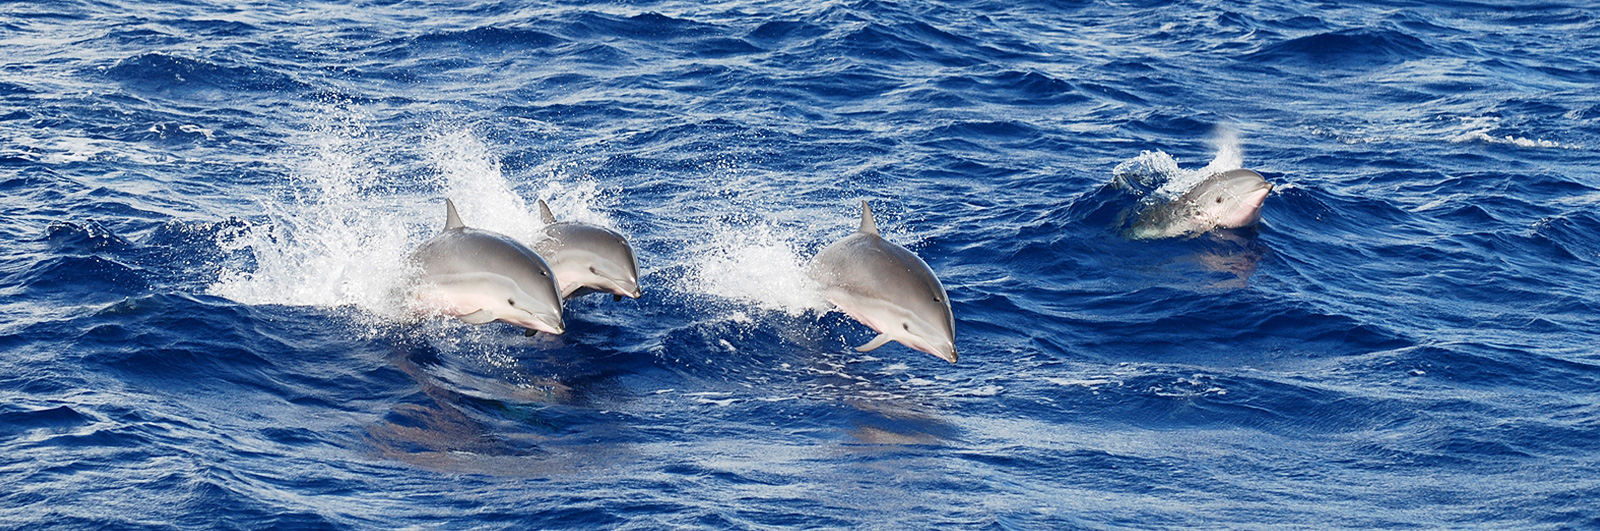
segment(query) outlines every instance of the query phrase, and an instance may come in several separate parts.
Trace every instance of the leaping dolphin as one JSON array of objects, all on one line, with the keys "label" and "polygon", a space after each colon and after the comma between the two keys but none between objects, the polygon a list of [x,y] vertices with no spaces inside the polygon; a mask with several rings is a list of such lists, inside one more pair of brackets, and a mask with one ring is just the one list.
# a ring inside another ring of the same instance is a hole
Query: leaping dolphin
[{"label": "leaping dolphin", "polygon": [[452,201],[446,198],[447,218],[444,230],[414,251],[409,258],[422,268],[420,298],[436,306],[444,313],[471,324],[481,324],[499,320],[526,328],[530,336],[534,330],[557,334],[563,334],[562,301],[549,266],[538,254],[509,237],[498,233],[466,227],[458,215]]},{"label": "leaping dolphin", "polygon": [[1216,229],[1242,228],[1257,223],[1260,219],[1260,211],[1266,197],[1273,188],[1259,173],[1246,169],[1235,169],[1210,176],[1173,201],[1151,206],[1139,214],[1127,235],[1133,239],[1154,239],[1196,235]]},{"label": "leaping dolphin", "polygon": [[849,316],[880,333],[873,340],[855,349],[862,352],[871,351],[892,340],[955,364],[958,356],[954,343],[954,319],[945,289],[926,263],[908,250],[881,237],[868,204],[862,200],[862,219],[857,232],[824,248],[815,258],[810,268],[810,276],[822,286],[824,297]]},{"label": "leaping dolphin", "polygon": [[606,228],[580,222],[558,222],[545,201],[541,199],[538,204],[545,225],[542,238],[534,244],[539,255],[547,257],[563,298],[569,298],[592,292],[609,292],[616,301],[625,296],[636,299],[641,296],[637,258],[631,247],[623,236]]}]

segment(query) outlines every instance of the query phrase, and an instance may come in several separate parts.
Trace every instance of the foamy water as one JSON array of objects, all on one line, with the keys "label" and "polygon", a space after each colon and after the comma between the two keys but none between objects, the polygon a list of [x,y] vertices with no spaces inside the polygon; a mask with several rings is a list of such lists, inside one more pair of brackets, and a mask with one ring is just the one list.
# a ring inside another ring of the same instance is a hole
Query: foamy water
[{"label": "foamy water", "polygon": [[716,226],[703,243],[691,249],[693,272],[688,278],[685,288],[692,291],[722,297],[762,309],[797,315],[812,311],[825,311],[831,307],[821,294],[820,286],[805,273],[812,257],[802,255],[798,245],[808,237],[766,222],[751,226]]},{"label": "foamy water", "polygon": [[1206,166],[1196,169],[1183,169],[1176,158],[1162,151],[1144,151],[1134,158],[1119,164],[1113,169],[1113,182],[1126,189],[1141,194],[1148,193],[1143,201],[1150,203],[1169,201],[1179,197],[1212,175],[1243,167],[1243,151],[1236,131],[1226,127],[1217,129],[1211,141],[1216,154]]},{"label": "foamy water", "polygon": [[393,315],[398,303],[394,292],[410,274],[403,257],[414,244],[417,217],[401,197],[389,192],[384,163],[363,146],[370,144],[370,135],[359,119],[342,110],[309,134],[290,162],[291,177],[278,192],[258,201],[262,218],[236,236],[227,235],[218,243],[226,250],[247,250],[253,261],[225,264],[207,292],[247,304],[277,304],[331,307],[353,305],[378,315]]},{"label": "foamy water", "polygon": [[[309,137],[293,163],[292,178],[274,199],[262,202],[263,221],[222,244],[229,250],[247,250],[254,262],[226,264],[207,292],[244,303],[332,307],[351,306],[380,319],[403,319],[416,309],[408,298],[417,272],[405,257],[444,225],[443,197],[450,197],[467,226],[505,234],[532,246],[543,226],[534,201],[545,198],[559,221],[577,221],[619,230],[607,211],[614,195],[562,163],[535,169],[529,186],[519,187],[509,178],[491,145],[469,127],[440,128],[425,135],[415,149],[428,168],[427,178],[444,196],[433,198],[397,192],[401,183],[393,159],[369,152],[374,139],[352,111],[339,111]],[[690,274],[676,287],[679,291],[721,298],[736,304],[796,315],[830,308],[805,270],[811,259],[800,250],[817,236],[767,221],[752,225],[708,224],[700,238],[686,238],[678,253],[659,259],[690,264]],[[656,268],[652,256],[640,256],[642,274]],[[522,195],[518,189],[533,189],[533,198]]]}]

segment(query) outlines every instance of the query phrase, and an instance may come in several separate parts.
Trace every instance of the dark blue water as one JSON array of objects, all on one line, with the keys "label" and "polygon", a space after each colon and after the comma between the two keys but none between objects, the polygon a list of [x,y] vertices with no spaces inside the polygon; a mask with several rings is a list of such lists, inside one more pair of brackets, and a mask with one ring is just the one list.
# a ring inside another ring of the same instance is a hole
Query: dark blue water
[{"label": "dark blue water", "polygon": [[[0,527],[19,529],[663,529],[1600,528],[1600,19],[1589,2],[1015,2],[629,2],[586,4],[411,2],[59,2],[0,2],[0,507]],[[531,202],[544,197],[563,217],[607,225],[631,236],[645,271],[641,300],[581,299],[568,306],[565,336],[525,338],[516,328],[410,317],[400,297],[405,253],[443,227],[443,197],[454,198],[467,224],[526,238],[540,227]],[[859,199],[871,200],[885,235],[926,259],[950,291],[962,360],[953,365],[897,345],[857,354],[873,332],[822,304],[802,270],[816,250],[854,230]],[[1259,227],[1186,239],[1127,242],[1117,230],[1129,211],[1210,168],[1252,167],[1276,184]]]}]

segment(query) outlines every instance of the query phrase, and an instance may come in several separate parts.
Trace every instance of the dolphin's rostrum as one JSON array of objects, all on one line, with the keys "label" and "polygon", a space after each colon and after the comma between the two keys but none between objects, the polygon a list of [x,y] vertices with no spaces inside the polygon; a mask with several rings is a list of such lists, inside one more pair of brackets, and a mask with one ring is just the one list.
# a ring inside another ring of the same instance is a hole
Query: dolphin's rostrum
[{"label": "dolphin's rostrum", "polygon": [[545,226],[542,232],[543,237],[534,244],[537,252],[546,259],[556,279],[561,295],[567,299],[590,292],[609,292],[617,301],[623,297],[638,298],[642,295],[638,285],[639,271],[636,255],[624,237],[614,231],[594,225],[576,222],[558,222],[544,200],[538,200],[538,206]]},{"label": "dolphin's rostrum", "polygon": [[453,202],[446,198],[447,218],[445,229],[414,251],[409,258],[422,269],[418,297],[446,314],[475,325],[497,320],[535,330],[556,334],[563,334],[562,303],[554,277],[549,267],[538,254],[509,237],[498,233],[466,227],[458,216]]},{"label": "dolphin's rostrum", "polygon": [[868,204],[862,200],[862,220],[857,232],[828,246],[817,255],[810,268],[810,276],[821,285],[824,296],[847,315],[879,332],[879,336],[856,349],[865,353],[893,340],[953,363],[959,358],[954,344],[954,318],[945,289],[926,263],[908,250],[881,237]]}]

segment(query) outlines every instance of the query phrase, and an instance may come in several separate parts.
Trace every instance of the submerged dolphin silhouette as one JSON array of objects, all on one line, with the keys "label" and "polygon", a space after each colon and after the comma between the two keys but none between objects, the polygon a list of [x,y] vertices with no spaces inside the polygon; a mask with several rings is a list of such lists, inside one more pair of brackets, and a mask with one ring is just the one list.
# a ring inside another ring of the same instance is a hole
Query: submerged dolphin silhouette
[{"label": "submerged dolphin silhouette", "polygon": [[638,283],[638,265],[635,253],[624,237],[614,231],[594,225],[576,222],[558,222],[544,200],[539,200],[538,204],[543,221],[546,225],[543,230],[544,238],[536,242],[535,248],[540,255],[547,258],[563,297],[569,298],[591,292],[610,292],[617,301],[623,297],[638,298],[642,295]]},{"label": "submerged dolphin silhouette", "polygon": [[1133,239],[1154,239],[1196,235],[1216,229],[1240,228],[1257,223],[1260,218],[1260,211],[1266,197],[1273,188],[1259,173],[1246,169],[1235,169],[1210,176],[1176,199],[1169,202],[1150,206],[1140,213],[1127,235]]},{"label": "submerged dolphin silhouette", "polygon": [[563,334],[562,304],[551,269],[538,254],[509,237],[498,233],[466,227],[459,218],[452,201],[446,198],[447,218],[444,230],[415,250],[409,258],[422,267],[420,298],[439,307],[442,312],[474,325],[498,320],[528,328],[530,336],[536,330],[556,334]]},{"label": "submerged dolphin silhouette", "polygon": [[954,319],[945,289],[926,263],[905,248],[880,237],[868,203],[862,200],[862,220],[857,232],[823,249],[813,260],[809,273],[822,287],[824,296],[843,312],[880,333],[874,339],[855,349],[863,352],[873,350],[893,340],[953,363],[959,358],[954,344]]}]

